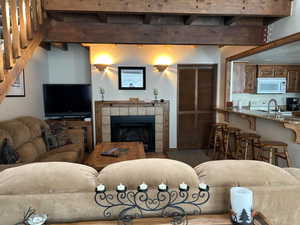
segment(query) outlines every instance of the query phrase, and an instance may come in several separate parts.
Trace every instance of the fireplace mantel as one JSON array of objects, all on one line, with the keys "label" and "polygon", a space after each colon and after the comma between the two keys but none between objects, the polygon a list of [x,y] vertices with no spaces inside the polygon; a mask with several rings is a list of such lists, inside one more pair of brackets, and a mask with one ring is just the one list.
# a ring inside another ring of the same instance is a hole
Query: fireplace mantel
[{"label": "fireplace mantel", "polygon": [[141,102],[119,101],[95,101],[95,114],[96,136],[96,142],[98,143],[111,141],[111,129],[110,122],[111,116],[142,116],[151,115],[155,116],[155,152],[167,152],[169,149],[169,101],[159,102],[147,102],[139,101]]}]

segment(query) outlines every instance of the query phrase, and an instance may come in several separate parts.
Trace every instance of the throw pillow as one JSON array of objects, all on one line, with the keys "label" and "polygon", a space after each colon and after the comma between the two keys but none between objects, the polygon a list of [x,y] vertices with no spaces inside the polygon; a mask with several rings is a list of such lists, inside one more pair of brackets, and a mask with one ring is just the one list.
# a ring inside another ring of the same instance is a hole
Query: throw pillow
[{"label": "throw pillow", "polygon": [[0,153],[0,164],[13,164],[18,162],[19,157],[17,153],[9,143],[7,139],[4,139],[4,140]]},{"label": "throw pillow", "polygon": [[58,147],[64,146],[64,145],[68,144],[72,144],[71,138],[69,136],[66,131],[68,129],[65,124],[65,122],[55,122],[50,124],[50,128],[53,135],[55,135],[57,141]]},{"label": "throw pillow", "polygon": [[67,129],[65,125],[64,127],[64,124],[60,122],[55,122],[57,123],[51,123],[50,125],[50,129],[47,129],[43,131],[43,137],[46,144],[47,148],[48,151],[56,148],[61,147],[68,144],[72,144],[71,138],[69,136],[66,131]]},{"label": "throw pillow", "polygon": [[45,142],[47,151],[49,151],[58,147],[57,139],[55,135],[53,135],[50,129],[44,129],[43,131],[42,129],[42,134],[44,141]]}]

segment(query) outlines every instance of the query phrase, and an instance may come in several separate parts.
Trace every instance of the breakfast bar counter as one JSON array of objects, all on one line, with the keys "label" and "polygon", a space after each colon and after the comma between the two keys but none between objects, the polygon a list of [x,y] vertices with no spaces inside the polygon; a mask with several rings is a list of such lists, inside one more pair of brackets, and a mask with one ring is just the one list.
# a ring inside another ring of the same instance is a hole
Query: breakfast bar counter
[{"label": "breakfast bar counter", "polygon": [[262,119],[269,120],[282,123],[285,128],[293,130],[296,136],[296,138],[295,142],[299,144],[300,144],[300,117],[295,116],[291,115],[286,115],[278,113],[271,113],[255,110],[244,109],[228,108],[216,108],[217,113],[219,113],[223,114],[225,122],[229,120],[229,114],[231,113],[236,114],[245,119],[248,120],[250,128],[251,129],[255,131],[256,129],[256,120],[257,118]]}]

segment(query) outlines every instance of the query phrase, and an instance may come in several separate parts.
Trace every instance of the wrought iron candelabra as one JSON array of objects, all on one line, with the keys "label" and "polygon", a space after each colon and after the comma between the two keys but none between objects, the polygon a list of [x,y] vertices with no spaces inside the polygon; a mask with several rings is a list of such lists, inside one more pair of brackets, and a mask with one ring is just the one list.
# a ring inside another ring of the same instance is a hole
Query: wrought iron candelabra
[{"label": "wrought iron candelabra", "polygon": [[188,225],[188,220],[187,215],[197,215],[201,214],[201,206],[207,202],[210,198],[209,187],[205,184],[199,184],[198,190],[192,192],[189,186],[183,183],[179,185],[178,189],[169,190],[168,186],[163,183],[159,185],[157,190],[153,189],[149,193],[147,184],[144,183],[138,186],[137,190],[127,190],[126,186],[121,184],[117,186],[116,191],[107,192],[105,185],[100,185],[96,187],[95,202],[104,209],[103,216],[112,219],[116,211],[120,225],[127,225],[132,224],[133,219],[145,217],[145,214],[150,213],[164,217],[168,217],[172,218],[170,223],[174,225]]}]

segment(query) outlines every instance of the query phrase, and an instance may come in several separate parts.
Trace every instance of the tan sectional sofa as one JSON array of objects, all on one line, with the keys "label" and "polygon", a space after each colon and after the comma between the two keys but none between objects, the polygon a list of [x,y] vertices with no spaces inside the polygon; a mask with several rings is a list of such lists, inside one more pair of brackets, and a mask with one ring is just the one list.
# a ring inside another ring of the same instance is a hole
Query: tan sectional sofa
[{"label": "tan sectional sofa", "polygon": [[[275,225],[295,225],[300,224],[300,169],[282,169],[263,162],[253,161],[214,161],[202,164],[193,169],[189,166],[177,161],[165,159],[143,159],[121,162],[108,166],[99,173],[93,168],[79,164],[55,162],[30,164],[20,167],[8,169],[0,172],[0,211],[1,225],[12,225],[22,220],[23,213],[30,207],[34,207],[40,213],[45,213],[49,215],[49,222],[71,222],[108,219],[103,216],[104,209],[95,203],[95,188],[100,184],[105,184],[109,192],[115,194],[116,192],[110,192],[120,183],[126,185],[129,190],[135,190],[138,185],[145,181],[149,186],[149,192],[155,192],[161,181],[168,185],[170,189],[176,189],[183,181],[191,187],[190,191],[197,190],[197,183],[206,182],[210,187],[211,198],[202,208],[202,213],[223,213],[229,210],[229,188],[238,185],[247,187],[254,191],[255,209],[261,212]],[[112,210],[112,217],[116,218],[118,211]]]},{"label": "tan sectional sofa", "polygon": [[17,164],[5,165],[0,165],[0,171],[6,168],[14,167],[22,165],[27,163],[38,162],[49,162],[53,161],[74,162],[82,162],[84,155],[84,140],[83,131],[79,129],[70,129],[66,130],[70,137],[73,144],[69,144],[59,148],[50,151],[46,151],[46,145],[42,137],[42,129],[48,128],[48,124],[44,121],[33,117],[22,117],[12,120],[4,121],[0,122],[0,147],[2,146],[4,139],[7,139],[19,155],[21,163]]}]

